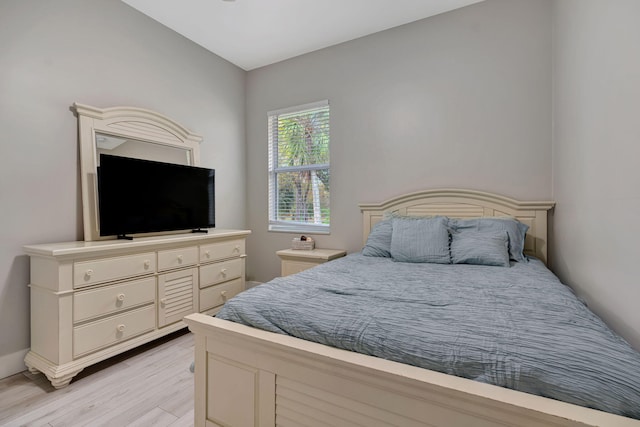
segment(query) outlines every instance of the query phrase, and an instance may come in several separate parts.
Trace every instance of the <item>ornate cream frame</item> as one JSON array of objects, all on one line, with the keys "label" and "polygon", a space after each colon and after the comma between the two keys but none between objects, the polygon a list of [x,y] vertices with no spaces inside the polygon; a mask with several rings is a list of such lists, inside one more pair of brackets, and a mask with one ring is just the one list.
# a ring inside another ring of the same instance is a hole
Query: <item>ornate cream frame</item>
[{"label": "ornate cream frame", "polygon": [[[195,426],[231,425],[238,426],[272,426],[276,424],[319,425],[318,419],[325,425],[479,426],[640,426],[640,421],[614,415],[546,398],[306,341],[294,337],[277,334],[200,314],[186,316],[185,321],[195,336]],[[455,217],[484,216],[514,216],[532,227],[526,250],[545,260],[547,236],[547,211],[553,207],[554,202],[523,202],[484,192],[452,189],[412,193],[380,203],[360,205],[363,215],[363,237],[365,241],[372,226],[387,212],[415,215],[445,215]]]},{"label": "ornate cream frame", "polygon": [[199,144],[202,140],[201,136],[191,132],[176,122],[161,114],[150,110],[133,107],[115,107],[102,109],[74,102],[72,109],[77,113],[79,130],[80,164],[83,209],[84,241],[90,241],[110,239],[114,236],[100,236],[98,210],[96,169],[97,171],[96,138],[96,133],[106,134],[122,138],[131,139],[183,149],[189,154],[192,165],[196,166],[200,164]]}]

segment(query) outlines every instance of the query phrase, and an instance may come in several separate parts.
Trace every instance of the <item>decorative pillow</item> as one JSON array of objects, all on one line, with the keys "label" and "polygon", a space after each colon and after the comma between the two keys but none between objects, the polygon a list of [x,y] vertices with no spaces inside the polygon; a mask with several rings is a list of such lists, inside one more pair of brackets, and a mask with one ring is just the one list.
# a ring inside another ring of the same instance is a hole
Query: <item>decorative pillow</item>
[{"label": "decorative pillow", "polygon": [[434,263],[447,264],[451,263],[449,248],[449,233],[447,227],[447,218],[443,217],[422,218],[396,217],[392,219],[391,256],[395,261],[403,262],[424,263]]},{"label": "decorative pillow", "polygon": [[391,252],[392,223],[391,219],[387,219],[381,221],[374,225],[370,232],[365,245],[361,253],[366,256],[377,257],[391,257]]},{"label": "decorative pillow", "polygon": [[501,218],[492,217],[488,218],[458,219],[451,219],[448,221],[453,232],[458,231],[467,230],[483,232],[494,231],[506,231],[509,239],[509,253],[510,259],[520,262],[526,262],[527,260],[523,253],[526,231],[530,228],[526,225],[512,218]]},{"label": "decorative pillow", "polygon": [[451,234],[451,255],[452,263],[457,264],[472,264],[509,267],[508,236],[507,231],[488,231],[480,232],[468,230],[457,231]]}]

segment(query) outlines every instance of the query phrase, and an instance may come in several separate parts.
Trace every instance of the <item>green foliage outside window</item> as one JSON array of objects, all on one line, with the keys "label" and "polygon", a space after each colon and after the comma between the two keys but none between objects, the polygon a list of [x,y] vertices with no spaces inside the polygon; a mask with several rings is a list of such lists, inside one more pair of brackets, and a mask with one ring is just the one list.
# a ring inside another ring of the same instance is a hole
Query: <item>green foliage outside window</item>
[{"label": "green foliage outside window", "polygon": [[330,222],[329,189],[330,178],[329,159],[329,106],[320,108],[270,117],[270,142],[272,161],[270,168],[272,183],[274,192],[271,196],[276,198],[272,211],[276,216],[269,219],[273,222],[287,222],[328,226]]}]

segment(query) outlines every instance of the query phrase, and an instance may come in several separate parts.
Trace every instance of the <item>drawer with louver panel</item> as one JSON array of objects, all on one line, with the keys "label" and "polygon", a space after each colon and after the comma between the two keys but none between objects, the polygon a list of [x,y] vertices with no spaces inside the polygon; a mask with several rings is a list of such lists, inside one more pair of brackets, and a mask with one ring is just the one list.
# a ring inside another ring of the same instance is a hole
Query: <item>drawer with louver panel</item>
[{"label": "drawer with louver panel", "polygon": [[197,311],[198,285],[198,270],[196,267],[158,275],[158,327],[162,327],[180,321],[185,316]]}]

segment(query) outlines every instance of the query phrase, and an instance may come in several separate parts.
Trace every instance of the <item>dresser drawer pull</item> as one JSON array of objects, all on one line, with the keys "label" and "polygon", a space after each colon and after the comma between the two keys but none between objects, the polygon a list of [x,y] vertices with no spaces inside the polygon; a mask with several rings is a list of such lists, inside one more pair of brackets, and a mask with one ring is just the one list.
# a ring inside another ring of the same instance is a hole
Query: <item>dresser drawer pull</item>
[{"label": "dresser drawer pull", "polygon": [[183,255],[178,255],[177,257],[177,261],[179,264],[183,262]]},{"label": "dresser drawer pull", "polygon": [[144,263],[144,268],[147,269],[150,267],[150,260],[145,260]]},{"label": "dresser drawer pull", "polygon": [[240,252],[240,245],[236,245],[233,251],[234,252],[239,254]]},{"label": "dresser drawer pull", "polygon": [[117,331],[120,332],[124,332],[125,328],[125,324],[119,324],[117,327]]},{"label": "dresser drawer pull", "polygon": [[210,251],[208,250],[205,251],[205,255],[208,259],[210,256]]},{"label": "dresser drawer pull", "polygon": [[117,300],[120,301],[124,301],[125,297],[125,294],[123,293],[119,293],[117,296]]},{"label": "dresser drawer pull", "polygon": [[164,307],[166,304],[167,300],[166,298],[162,298],[161,300],[160,298],[160,302]]},{"label": "dresser drawer pull", "polygon": [[227,291],[226,290],[222,290],[220,293],[221,297],[226,300],[227,295]]},{"label": "dresser drawer pull", "polygon": [[94,271],[92,269],[88,269],[87,271],[86,269],[85,275],[87,279],[91,278],[91,275],[92,277]]},{"label": "dresser drawer pull", "polygon": [[222,277],[226,277],[227,275],[227,270],[226,268],[222,268],[220,271],[220,272],[222,276]]}]

